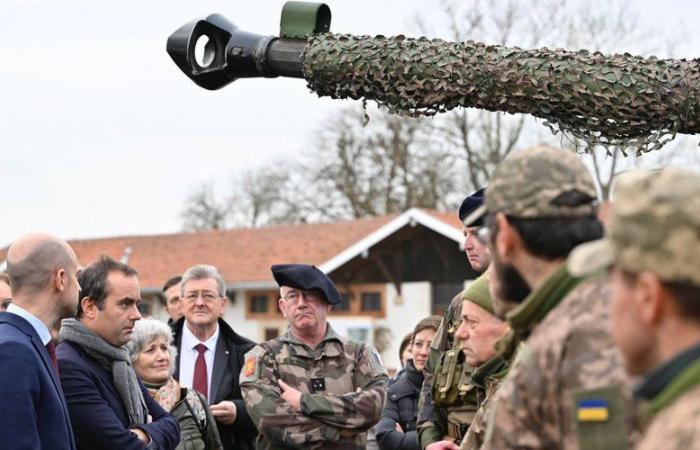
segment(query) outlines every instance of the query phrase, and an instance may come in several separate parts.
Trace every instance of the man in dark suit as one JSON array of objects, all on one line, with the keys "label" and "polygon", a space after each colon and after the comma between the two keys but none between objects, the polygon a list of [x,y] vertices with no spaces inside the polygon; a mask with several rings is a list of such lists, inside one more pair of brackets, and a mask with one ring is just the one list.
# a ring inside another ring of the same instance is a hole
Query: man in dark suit
[{"label": "man in dark suit", "polygon": [[131,450],[154,449],[167,450],[175,448],[180,438],[180,430],[176,420],[152,399],[133,371],[125,345],[129,341],[135,322],[141,318],[138,308],[141,300],[139,284],[136,271],[128,266],[103,255],[99,260],[83,270],[79,277],[82,297],[78,305],[77,319],[63,320],[59,336],[62,343],[57,347],[61,381],[68,406],[78,449],[127,449]]},{"label": "man in dark suit", "polygon": [[22,449],[40,449],[75,450],[75,444],[67,408],[58,377],[54,344],[49,331],[60,319],[74,315],[78,299],[79,286],[77,278],[79,270],[76,255],[66,242],[51,236],[34,234],[25,236],[14,242],[8,251],[7,260],[8,272],[13,289],[13,301],[5,312],[0,313],[0,421],[4,430],[0,434],[0,446],[3,450]]},{"label": "man in dark suit", "polygon": [[221,440],[226,450],[253,450],[257,431],[246,409],[239,386],[239,377],[244,361],[244,356],[255,344],[251,341],[239,335],[221,318],[226,307],[225,282],[215,267],[208,265],[196,265],[186,271],[181,282],[181,307],[184,317],[174,323],[173,327],[178,354],[176,369],[174,376],[183,386],[197,390],[208,399],[212,413],[216,420]]}]

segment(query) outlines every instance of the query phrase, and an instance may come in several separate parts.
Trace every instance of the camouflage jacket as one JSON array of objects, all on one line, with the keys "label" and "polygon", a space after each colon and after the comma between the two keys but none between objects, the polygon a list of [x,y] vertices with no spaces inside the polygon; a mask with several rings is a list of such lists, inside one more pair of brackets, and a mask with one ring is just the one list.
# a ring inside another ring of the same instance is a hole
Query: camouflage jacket
[{"label": "camouflage jacket", "polygon": [[[380,419],[386,397],[387,373],[376,353],[365,345],[341,338],[328,324],[326,336],[314,350],[296,339],[290,331],[275,339],[258,345],[246,355],[245,364],[242,370],[240,385],[247,408],[260,433],[256,446],[258,450],[297,449],[364,449],[366,444],[366,431]],[[278,385],[279,379],[302,392],[300,413],[280,397],[281,391]]]},{"label": "camouflage jacket", "polygon": [[[700,346],[696,346],[673,360],[647,378],[641,387],[637,389],[637,394],[648,399],[647,411],[653,415],[638,445],[636,450],[687,450],[700,448]],[[688,359],[693,358],[681,363],[682,358]]]},{"label": "camouflage jacket", "polygon": [[631,410],[631,394],[620,356],[609,335],[609,284],[606,276],[584,281],[570,276],[564,264],[507,317],[514,332],[524,340],[517,352],[510,372],[493,399],[483,449],[498,450],[509,448],[528,449],[604,449],[611,450],[627,448],[629,432],[633,430],[634,415],[626,412]]},{"label": "camouflage jacket", "polygon": [[506,375],[518,344],[518,339],[510,332],[496,344],[499,353],[473,371],[472,382],[475,386],[478,394],[478,409],[460,446],[460,450],[478,450],[483,443],[490,410],[491,400],[499,388]]},{"label": "camouflage jacket", "polygon": [[433,385],[436,369],[441,356],[447,350],[461,348],[461,343],[454,339],[454,334],[461,321],[462,297],[461,291],[451,302],[443,317],[439,328],[432,342],[429,358],[423,371],[424,379],[419,400],[419,409],[417,425],[420,444],[424,449],[428,444],[442,440],[449,432],[450,424],[458,424],[465,428],[469,425],[476,411],[476,399],[470,396],[474,401],[468,401],[463,404],[444,408],[436,407],[433,400]]}]

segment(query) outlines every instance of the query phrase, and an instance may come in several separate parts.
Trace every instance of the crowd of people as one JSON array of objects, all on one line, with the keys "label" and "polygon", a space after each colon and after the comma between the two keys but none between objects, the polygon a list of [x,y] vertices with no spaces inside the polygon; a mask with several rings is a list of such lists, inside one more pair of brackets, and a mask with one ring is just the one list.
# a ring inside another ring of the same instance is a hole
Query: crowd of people
[{"label": "crowd of people", "polygon": [[140,315],[141,291],[137,269],[104,255],[84,268],[67,242],[50,235],[32,234],[17,238],[7,250],[7,271],[0,279],[0,351],[0,418],[7,428],[0,438],[1,449],[344,449],[498,450],[503,449],[700,449],[700,175],[681,168],[625,172],[615,181],[613,202],[602,212],[593,178],[575,155],[545,145],[510,154],[497,168],[485,189],[466,197],[458,213],[464,225],[464,249],[470,266],[482,274],[455,297],[443,315],[424,317],[402,341],[398,357],[402,368],[391,380],[378,352],[370,345],[341,337],[328,320],[328,312],[342,299],[331,278],[310,264],[277,264],[270,271],[279,288],[278,306],[289,327],[285,334],[260,344],[238,334],[223,318],[226,302],[226,282],[215,266],[196,264],[162,286],[169,323]]}]

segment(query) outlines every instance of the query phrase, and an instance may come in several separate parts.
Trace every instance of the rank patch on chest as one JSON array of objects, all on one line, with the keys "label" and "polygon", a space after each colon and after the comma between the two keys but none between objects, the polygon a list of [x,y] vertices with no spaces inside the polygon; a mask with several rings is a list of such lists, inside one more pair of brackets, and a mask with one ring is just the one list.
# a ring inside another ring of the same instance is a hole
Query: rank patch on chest
[{"label": "rank patch on chest", "polygon": [[586,399],[578,401],[577,410],[577,419],[581,422],[606,422],[609,418],[609,412],[608,401],[604,399]]},{"label": "rank patch on chest", "polygon": [[323,378],[311,378],[310,383],[310,390],[312,393],[321,392],[325,391],[326,388],[325,383],[325,379]]}]

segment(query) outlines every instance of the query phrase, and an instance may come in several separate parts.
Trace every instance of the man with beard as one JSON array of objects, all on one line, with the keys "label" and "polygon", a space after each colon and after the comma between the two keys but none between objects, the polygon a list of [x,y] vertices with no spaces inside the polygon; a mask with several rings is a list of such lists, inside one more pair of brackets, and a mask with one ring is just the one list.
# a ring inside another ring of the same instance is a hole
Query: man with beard
[{"label": "man with beard", "polygon": [[[424,378],[419,405],[418,427],[421,446],[427,450],[437,450],[448,448],[461,441],[476,411],[476,399],[472,391],[464,389],[469,383],[470,366],[465,363],[459,340],[454,337],[461,320],[462,296],[464,292],[460,292],[451,302],[444,315],[431,347],[430,356],[424,371]],[[465,224],[463,230],[465,236],[463,247],[469,263],[474,271],[483,272],[489,267],[491,260],[487,246],[477,239],[476,233],[483,224],[481,220],[476,220],[469,224]],[[482,205],[484,198],[484,189],[480,189],[464,199],[458,213],[461,221]],[[437,380],[434,374],[442,374]]]},{"label": "man with beard", "polygon": [[241,376],[241,387],[248,410],[260,432],[256,448],[260,450],[305,449],[348,450],[365,450],[367,441],[366,431],[380,420],[386,397],[387,374],[376,351],[365,345],[340,337],[327,322],[327,314],[333,305],[342,300],[331,279],[314,266],[298,264],[272,265],[272,273],[280,288],[279,308],[289,323],[289,330],[282,336],[260,344],[247,354]]},{"label": "man with beard", "polygon": [[[543,145],[512,154],[499,165],[490,182],[484,207],[474,212],[472,218],[486,215],[485,239],[489,242],[496,279],[497,297],[518,302],[524,281],[533,291],[506,316],[516,338],[522,341],[509,374],[494,397],[483,449],[621,449],[627,447],[625,428],[631,424],[631,416],[624,413],[628,397],[625,387],[627,379],[609,333],[609,293],[607,276],[585,279],[572,276],[566,269],[565,260],[575,246],[602,237],[603,228],[596,215],[597,206],[595,185],[584,165],[574,154]],[[591,405],[608,405],[598,415],[589,413]]]},{"label": "man with beard", "polygon": [[55,349],[50,333],[55,324],[63,318],[73,316],[77,307],[79,287],[77,278],[79,267],[75,253],[65,241],[47,235],[31,234],[18,239],[10,246],[7,254],[8,274],[12,284],[14,297],[6,312],[0,313],[0,419],[4,429],[0,436],[0,448],[8,450],[19,449],[41,449],[72,450],[76,448],[67,407],[58,376]]},{"label": "man with beard", "polygon": [[657,172],[629,172],[617,184],[606,239],[576,248],[569,261],[571,273],[589,273],[612,265],[612,282],[613,300],[612,309],[613,337],[623,356],[625,366],[629,374],[645,376],[635,389],[635,395],[646,404],[648,425],[636,448],[640,450],[686,450],[700,448],[700,270],[700,175],[682,169],[667,168]]}]

